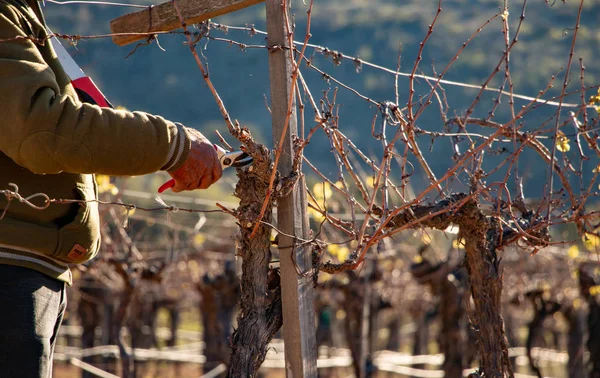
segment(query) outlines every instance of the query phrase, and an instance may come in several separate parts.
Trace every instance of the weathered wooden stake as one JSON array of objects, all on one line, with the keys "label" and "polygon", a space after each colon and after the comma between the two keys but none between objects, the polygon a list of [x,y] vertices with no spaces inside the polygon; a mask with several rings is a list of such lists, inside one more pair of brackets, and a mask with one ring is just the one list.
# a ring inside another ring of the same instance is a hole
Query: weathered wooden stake
[{"label": "weathered wooden stake", "polygon": [[[126,14],[111,21],[110,24],[111,32],[121,34],[113,36],[113,41],[117,44],[121,46],[141,40],[145,40],[149,36],[142,33],[168,32],[182,27],[181,21],[171,1],[168,1],[154,6],[150,6],[144,10],[132,13]],[[265,0],[204,0],[200,1],[190,0],[178,0],[177,4],[187,24],[192,24],[201,22],[222,15],[227,14],[259,3]]]},{"label": "weathered wooden stake", "polygon": [[[317,355],[314,304],[314,295],[311,278],[298,276],[294,262],[303,273],[311,269],[311,251],[308,245],[300,245],[290,238],[280,234],[279,239],[282,296],[283,306],[283,326],[286,366],[286,374],[287,378],[317,377],[316,359]],[[269,48],[269,63],[273,141],[278,143],[286,129],[285,121],[287,117],[289,95],[293,92],[292,83],[292,72],[291,51],[287,48]],[[305,239],[309,237],[309,225],[306,204],[305,182],[302,176],[290,195],[277,200],[278,227],[283,233]],[[270,47],[277,46],[289,47],[287,32],[292,28],[285,25],[286,20],[285,13],[290,9],[284,9],[281,0],[266,0],[268,43]],[[297,134],[296,106],[294,100],[278,169],[284,175],[292,173],[293,155],[292,136]]]}]

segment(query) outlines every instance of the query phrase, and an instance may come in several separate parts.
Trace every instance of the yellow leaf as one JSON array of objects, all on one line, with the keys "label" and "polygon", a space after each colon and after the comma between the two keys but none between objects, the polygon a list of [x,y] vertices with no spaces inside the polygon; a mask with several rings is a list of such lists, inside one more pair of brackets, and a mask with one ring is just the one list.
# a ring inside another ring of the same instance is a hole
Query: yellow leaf
[{"label": "yellow leaf", "polygon": [[113,195],[114,195],[118,194],[119,190],[118,189],[115,185],[110,182],[110,177],[106,175],[96,175],[96,180],[98,188],[98,192],[100,193],[104,193],[109,192]]},{"label": "yellow leaf", "polygon": [[413,262],[417,264],[419,264],[423,262],[423,260],[422,256],[418,255],[417,255],[413,258]]},{"label": "yellow leaf", "polygon": [[308,210],[309,216],[313,218],[314,220],[318,222],[322,222],[325,217],[322,213],[315,209],[311,207],[309,207]]},{"label": "yellow leaf", "polygon": [[578,257],[580,252],[578,246],[576,245],[572,245],[568,250],[568,257],[572,259],[574,259]]},{"label": "yellow leaf", "polygon": [[593,96],[590,97],[589,105],[595,106],[594,107],[596,111],[596,112],[600,113],[600,89],[599,87],[597,94]]},{"label": "yellow leaf", "polygon": [[600,87],[598,90],[598,94],[590,97],[589,105],[600,105]]},{"label": "yellow leaf", "polygon": [[589,288],[589,292],[592,296],[596,296],[600,294],[600,285],[596,285]]},{"label": "yellow leaf", "polygon": [[376,178],[374,177],[369,177],[366,182],[367,186],[371,188],[374,188],[376,180]]},{"label": "yellow leaf", "polygon": [[327,250],[333,257],[337,258],[337,260],[341,262],[345,261],[348,257],[350,253],[350,249],[346,247],[338,245],[339,244],[331,244],[327,246]]},{"label": "yellow leaf", "polygon": [[193,238],[193,245],[195,248],[199,248],[203,245],[206,240],[206,239],[205,235],[201,233],[197,233]]},{"label": "yellow leaf", "polygon": [[600,165],[596,166],[593,170],[593,173],[599,173],[600,171]]},{"label": "yellow leaf", "polygon": [[424,232],[421,237],[421,241],[425,244],[427,245],[431,244],[432,240],[431,236],[428,233]]},{"label": "yellow leaf", "polygon": [[460,238],[461,239],[456,238],[458,239],[454,239],[452,244],[454,249],[464,249],[465,247],[465,243],[464,239]]},{"label": "yellow leaf", "polygon": [[341,262],[345,261],[348,259],[350,252],[349,248],[345,247],[340,247],[338,254],[338,260]]},{"label": "yellow leaf", "polygon": [[327,182],[321,182],[323,183],[318,183],[313,186],[313,193],[316,198],[320,200],[327,199],[328,199],[332,196],[333,192],[332,193],[331,185]]},{"label": "yellow leaf", "polygon": [[586,249],[590,250],[594,250],[596,247],[600,246],[600,237],[590,233],[586,233],[582,236],[582,240]]},{"label": "yellow leaf", "polygon": [[557,140],[556,147],[559,151],[564,153],[569,151],[570,149],[569,140],[566,136],[565,134],[560,131],[559,131],[557,135]]},{"label": "yellow leaf", "polygon": [[97,183],[99,187],[102,186],[106,185],[110,183],[110,177],[106,175],[96,175],[95,178]]},{"label": "yellow leaf", "polygon": [[340,248],[338,244],[329,244],[327,247],[327,252],[331,254],[333,256],[337,257],[339,251],[339,247]]}]

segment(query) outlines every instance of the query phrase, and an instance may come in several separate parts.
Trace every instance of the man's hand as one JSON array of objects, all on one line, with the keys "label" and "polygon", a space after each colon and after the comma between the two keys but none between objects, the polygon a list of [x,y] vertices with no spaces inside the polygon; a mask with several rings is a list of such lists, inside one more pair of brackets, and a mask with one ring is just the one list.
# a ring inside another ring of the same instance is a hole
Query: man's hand
[{"label": "man's hand", "polygon": [[175,185],[172,189],[173,192],[180,192],[184,190],[206,189],[215,182],[222,176],[222,168],[216,151],[212,143],[205,138],[201,133],[194,129],[190,128],[186,128],[186,132],[191,140],[191,148],[187,159],[180,168],[175,171],[168,172],[175,181]]}]

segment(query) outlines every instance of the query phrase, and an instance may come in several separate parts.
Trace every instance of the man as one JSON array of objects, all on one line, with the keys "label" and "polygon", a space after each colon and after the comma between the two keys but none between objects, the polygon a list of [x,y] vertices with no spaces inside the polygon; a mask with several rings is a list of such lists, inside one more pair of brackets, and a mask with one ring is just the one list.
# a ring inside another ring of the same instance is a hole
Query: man
[{"label": "man", "polygon": [[[22,196],[43,192],[51,198],[75,199],[87,201],[96,199],[97,192],[93,174],[122,175],[139,175],[165,169],[175,180],[174,191],[206,188],[221,177],[221,169],[216,152],[210,142],[198,132],[150,114],[115,110],[80,102],[49,41],[42,13],[36,0],[0,0],[0,189],[9,189],[9,183],[16,183]],[[0,244],[0,377],[51,377],[53,347],[66,304],[65,285],[72,282],[69,265],[87,261],[96,255],[100,244],[97,203],[93,202],[72,205],[52,204],[42,212],[19,202],[0,198]]]}]

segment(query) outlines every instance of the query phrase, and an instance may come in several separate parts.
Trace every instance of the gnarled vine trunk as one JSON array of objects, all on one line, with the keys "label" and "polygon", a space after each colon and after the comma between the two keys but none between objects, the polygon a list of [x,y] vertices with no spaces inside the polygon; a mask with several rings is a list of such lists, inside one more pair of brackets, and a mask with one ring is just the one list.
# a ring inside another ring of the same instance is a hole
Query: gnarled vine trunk
[{"label": "gnarled vine trunk", "polygon": [[496,250],[501,231],[494,221],[486,218],[480,210],[476,201],[472,200],[459,209],[456,216],[460,229],[459,236],[463,238],[465,245],[466,256],[465,258],[473,304],[468,307],[469,317],[477,338],[480,362],[480,376],[487,378],[500,378],[514,376],[508,353],[508,343],[501,314],[502,274],[500,263]]},{"label": "gnarled vine trunk", "polygon": [[[513,377],[514,375],[508,355],[508,345],[501,312],[502,273],[496,248],[506,240],[520,237],[514,233],[514,227],[503,228],[501,224],[509,224],[512,220],[501,222],[493,217],[487,217],[481,210],[476,196],[462,193],[457,193],[430,205],[412,205],[410,209],[395,216],[388,224],[388,228],[400,228],[409,225],[413,228],[420,227],[428,227],[440,230],[444,230],[453,224],[459,226],[459,237],[463,239],[466,253],[465,263],[469,279],[469,288],[474,304],[468,307],[468,315],[477,339],[480,363],[479,371],[471,375],[477,377],[494,378]],[[540,221],[533,212],[526,212],[519,221],[522,227],[526,228]],[[542,227],[534,236],[543,243],[548,238],[547,229]]]},{"label": "gnarled vine trunk", "polygon": [[[254,142],[246,129],[240,129],[231,131],[245,146],[247,151],[254,160],[253,164],[248,168],[238,170],[239,180],[234,194],[241,200],[235,215],[239,222],[241,232],[238,238],[237,255],[243,259],[242,268],[240,309],[237,322],[238,326],[232,336],[232,350],[227,376],[234,378],[255,377],[260,366],[265,358],[268,344],[282,325],[282,314],[280,284],[276,281],[278,275],[268,269],[271,258],[271,229],[264,223],[260,224],[255,235],[251,235],[266,196],[272,165],[268,149]],[[268,206],[261,221],[271,223],[272,215],[272,201]]]}]

